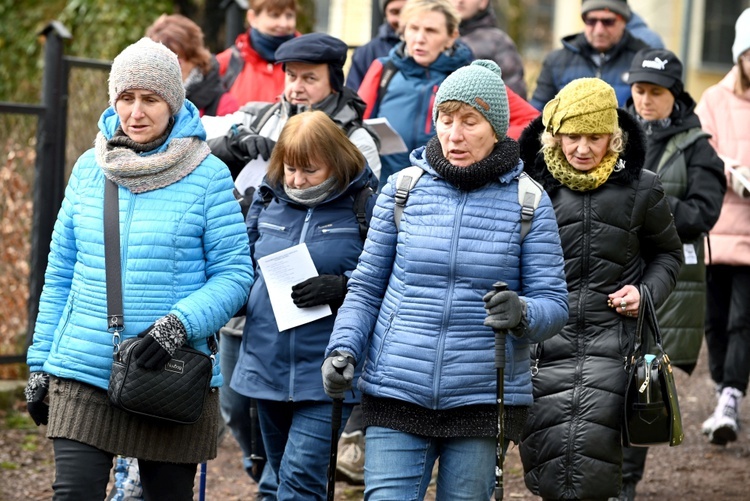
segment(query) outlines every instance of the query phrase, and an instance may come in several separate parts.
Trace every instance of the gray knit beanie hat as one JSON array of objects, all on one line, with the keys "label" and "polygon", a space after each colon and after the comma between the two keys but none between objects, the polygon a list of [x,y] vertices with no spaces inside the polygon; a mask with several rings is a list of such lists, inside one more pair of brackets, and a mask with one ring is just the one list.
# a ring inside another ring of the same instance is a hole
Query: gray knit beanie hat
[{"label": "gray knit beanie hat", "polygon": [[166,101],[173,115],[177,115],[183,105],[185,94],[182,79],[182,74],[177,55],[164,45],[145,36],[137,42],[127,47],[114,59],[109,76],[109,93],[110,105],[114,106],[116,101],[123,92],[133,89],[142,89],[156,93]]},{"label": "gray knit beanie hat", "polygon": [[506,88],[501,76],[501,68],[492,60],[476,60],[469,65],[460,68],[447,77],[438,89],[433,109],[433,122],[436,122],[438,114],[438,105],[447,101],[457,101],[465,103],[473,107],[485,117],[492,126],[497,136],[501,140],[505,138],[509,125],[509,107]]}]

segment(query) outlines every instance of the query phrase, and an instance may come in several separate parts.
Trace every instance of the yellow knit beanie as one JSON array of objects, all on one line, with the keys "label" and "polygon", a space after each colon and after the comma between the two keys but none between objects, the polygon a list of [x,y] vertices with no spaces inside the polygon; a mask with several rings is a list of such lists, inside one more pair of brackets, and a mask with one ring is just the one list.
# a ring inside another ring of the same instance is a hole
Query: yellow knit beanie
[{"label": "yellow knit beanie", "polygon": [[599,78],[579,78],[569,83],[551,100],[545,105],[542,118],[545,130],[553,134],[612,134],[618,126],[617,110],[618,104],[614,89],[608,84]]}]

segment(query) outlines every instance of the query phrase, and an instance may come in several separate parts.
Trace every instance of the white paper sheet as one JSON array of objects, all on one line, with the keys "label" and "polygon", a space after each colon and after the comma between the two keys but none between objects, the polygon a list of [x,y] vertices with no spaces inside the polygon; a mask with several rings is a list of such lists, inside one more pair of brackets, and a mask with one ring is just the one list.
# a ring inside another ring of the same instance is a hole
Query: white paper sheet
[{"label": "white paper sheet", "polygon": [[247,163],[240,172],[235,180],[235,186],[239,192],[244,194],[247,188],[252,186],[257,189],[261,184],[264,177],[267,172],[268,161],[259,156],[259,157]]},{"label": "white paper sheet", "polygon": [[379,154],[384,155],[406,152],[408,151],[407,147],[402,138],[390,124],[387,118],[383,117],[368,119],[363,122],[372,127],[378,135],[380,139],[380,145]]},{"label": "white paper sheet", "polygon": [[291,287],[311,277],[319,276],[305,243],[303,243],[259,259],[258,263],[263,273],[277,325],[279,332],[314,321],[332,314],[330,307],[326,305],[304,308],[298,308],[294,303],[291,297]]}]

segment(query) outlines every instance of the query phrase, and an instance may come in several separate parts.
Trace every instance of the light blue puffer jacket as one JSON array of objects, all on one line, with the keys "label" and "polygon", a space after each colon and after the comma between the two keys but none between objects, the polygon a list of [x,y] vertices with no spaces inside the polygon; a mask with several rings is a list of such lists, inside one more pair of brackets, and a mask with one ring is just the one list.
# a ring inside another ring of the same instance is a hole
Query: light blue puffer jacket
[{"label": "light blue puffer jacket", "polygon": [[391,176],[377,201],[364,250],[349,283],[349,292],[336,320],[327,352],[347,350],[366,363],[357,385],[367,395],[398,399],[436,410],[495,402],[494,333],[483,324],[486,314],[482,298],[498,280],[503,280],[527,302],[529,327],[523,339],[507,335],[505,378],[505,405],[530,406],[533,400],[528,343],[541,341],[559,332],[568,318],[567,293],[558,229],[553,209],[545,192],[535,213],[531,229],[522,243],[520,237],[520,210],[516,177],[522,170],[522,163],[492,183],[472,191],[460,191],[442,179],[426,161],[423,146],[411,153],[410,162],[426,170],[408,197],[399,231],[395,226],[393,213],[396,175]]},{"label": "light blue puffer jacket", "polygon": [[[210,154],[195,170],[177,182],[156,190],[135,194],[119,186],[119,201],[124,322],[123,339],[136,336],[159,318],[169,313],[175,314],[186,328],[190,345],[208,354],[207,338],[217,332],[246,301],[253,277],[247,234],[239,206],[232,193],[233,183],[227,166]],[[112,334],[108,332],[103,236],[103,199],[105,178],[92,149],[84,153],[74,166],[54,229],[32,346],[28,350],[27,361],[31,371],[43,371],[62,378],[69,378],[101,388],[107,388],[112,361]],[[196,136],[205,140],[205,133],[196,108],[188,100],[177,115],[169,140],[156,151],[164,151],[172,138]],[[109,108],[102,115],[98,125],[105,137],[110,138],[120,123],[114,109]],[[217,362],[210,385],[221,386],[222,380]]]}]

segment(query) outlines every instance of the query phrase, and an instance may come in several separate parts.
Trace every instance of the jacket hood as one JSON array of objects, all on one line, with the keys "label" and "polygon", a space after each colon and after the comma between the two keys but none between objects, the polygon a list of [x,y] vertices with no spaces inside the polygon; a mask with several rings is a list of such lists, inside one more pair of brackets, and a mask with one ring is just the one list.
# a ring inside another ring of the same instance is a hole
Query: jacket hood
[{"label": "jacket hood", "polygon": [[[366,161],[365,166],[363,170],[352,180],[347,188],[341,192],[336,194],[321,203],[328,203],[350,195],[355,195],[368,185],[376,193],[379,185],[378,179],[372,171]],[[273,185],[269,184],[267,178],[264,177],[259,190],[262,199],[267,196],[281,200],[288,204],[295,205],[299,205],[288,197],[282,185],[283,181]]]},{"label": "jacket hood", "polygon": [[[166,150],[169,144],[171,139],[178,138],[196,137],[202,140],[206,140],[206,133],[201,121],[199,111],[193,103],[186,99],[178,114],[174,116],[175,123],[166,142],[152,152],[160,152]],[[98,122],[99,129],[108,141],[112,138],[115,132],[120,125],[120,119],[114,107],[110,106],[102,114]]]},{"label": "jacket hood", "polygon": [[461,67],[465,66],[472,62],[474,58],[472,51],[464,42],[457,40],[454,45],[452,51],[443,51],[433,63],[426,67],[417,64],[411,56],[407,56],[405,52],[405,42],[400,42],[390,51],[389,56],[400,71],[407,75],[414,76],[421,76],[428,72],[435,71],[440,73],[449,74]]},{"label": "jacket hood", "polygon": [[[617,109],[618,122],[624,133],[625,147],[619,158],[625,162],[625,168],[621,171],[612,173],[607,182],[622,184],[628,184],[638,178],[645,162],[645,140],[643,131],[636,119],[623,109]],[[542,184],[547,191],[560,187],[561,183],[554,178],[547,168],[542,154],[540,137],[544,130],[541,115],[529,124],[522,134],[519,140],[521,151],[521,159],[524,165],[524,170],[533,178]]]},{"label": "jacket hood", "polygon": [[497,28],[497,19],[491,4],[488,4],[488,7],[481,11],[471,18],[465,21],[461,21],[459,28],[460,36],[464,36],[479,28]]},{"label": "jacket hood", "polygon": [[[426,158],[425,152],[426,146],[422,146],[415,149],[410,153],[409,158],[411,165],[417,166],[423,169],[427,173],[434,177],[443,179],[443,177],[435,171]],[[506,184],[520,175],[523,170],[523,163],[520,159],[515,167],[498,178],[501,183]]]}]

